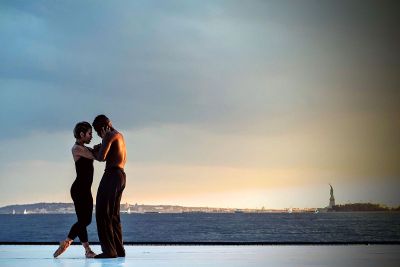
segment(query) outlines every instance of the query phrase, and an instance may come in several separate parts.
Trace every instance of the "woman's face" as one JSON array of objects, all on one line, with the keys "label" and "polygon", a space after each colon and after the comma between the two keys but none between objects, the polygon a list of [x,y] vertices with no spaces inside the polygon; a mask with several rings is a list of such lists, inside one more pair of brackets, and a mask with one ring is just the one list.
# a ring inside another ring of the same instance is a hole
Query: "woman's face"
[{"label": "woman's face", "polygon": [[92,136],[92,129],[89,129],[82,138],[82,140],[85,144],[89,144],[91,142]]}]

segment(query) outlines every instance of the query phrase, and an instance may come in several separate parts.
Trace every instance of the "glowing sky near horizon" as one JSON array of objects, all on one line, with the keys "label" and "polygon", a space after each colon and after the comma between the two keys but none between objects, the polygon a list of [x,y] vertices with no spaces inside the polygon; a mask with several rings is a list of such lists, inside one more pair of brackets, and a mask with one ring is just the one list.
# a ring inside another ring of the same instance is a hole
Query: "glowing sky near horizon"
[{"label": "glowing sky near horizon", "polygon": [[[91,122],[96,115],[104,113],[111,118],[115,127],[124,134],[128,147],[127,183],[122,202],[150,204],[173,204],[191,206],[253,208],[324,207],[329,203],[329,182],[334,186],[336,203],[373,202],[395,206],[400,205],[400,136],[400,31],[399,4],[395,1],[296,1],[120,1],[116,2],[76,1],[0,1],[0,117],[2,124],[0,135],[0,205],[40,202],[70,202],[69,189],[76,175],[70,150],[74,142],[72,130],[76,122],[84,120]],[[95,176],[92,191],[95,196],[104,165],[95,162]],[[95,136],[92,145],[101,141]]]}]

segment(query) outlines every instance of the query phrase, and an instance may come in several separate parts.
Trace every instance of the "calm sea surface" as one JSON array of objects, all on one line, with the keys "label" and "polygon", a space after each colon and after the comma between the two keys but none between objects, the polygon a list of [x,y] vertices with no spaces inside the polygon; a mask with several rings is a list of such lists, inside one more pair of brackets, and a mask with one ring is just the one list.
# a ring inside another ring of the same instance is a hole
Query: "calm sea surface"
[{"label": "calm sea surface", "polygon": [[[216,242],[224,241],[233,242],[253,241],[262,242],[353,242],[400,241],[400,213],[305,213],[279,214],[275,213],[255,214],[186,214],[121,214],[124,240],[130,242]],[[76,218],[74,214],[52,215],[35,215],[0,215],[0,242],[54,242],[64,239]],[[98,241],[96,229],[95,216],[93,216],[93,223],[88,227],[90,241]]]}]

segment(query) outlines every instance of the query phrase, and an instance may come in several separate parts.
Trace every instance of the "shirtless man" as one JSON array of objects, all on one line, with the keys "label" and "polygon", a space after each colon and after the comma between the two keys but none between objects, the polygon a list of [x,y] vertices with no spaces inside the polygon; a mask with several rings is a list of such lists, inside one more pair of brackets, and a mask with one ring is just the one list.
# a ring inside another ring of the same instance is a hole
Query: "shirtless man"
[{"label": "shirtless man", "polygon": [[98,115],[92,123],[94,129],[102,139],[101,145],[95,146],[94,153],[98,161],[106,161],[106,167],[97,192],[96,203],[96,216],[98,235],[102,250],[102,253],[95,256],[95,258],[108,258],[125,257],[125,251],[123,246],[122,229],[120,219],[120,203],[123,191],[125,187],[126,180],[126,176],[123,168],[126,162],[126,148],[123,135],[113,128],[110,120],[104,115]]}]

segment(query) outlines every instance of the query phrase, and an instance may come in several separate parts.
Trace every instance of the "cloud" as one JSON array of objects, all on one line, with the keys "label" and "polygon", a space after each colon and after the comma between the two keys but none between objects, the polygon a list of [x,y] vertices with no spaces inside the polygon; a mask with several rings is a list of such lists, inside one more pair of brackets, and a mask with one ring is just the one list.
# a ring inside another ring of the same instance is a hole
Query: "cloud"
[{"label": "cloud", "polygon": [[49,162],[70,160],[69,149],[72,138],[70,134],[75,123],[82,120],[91,122],[97,114],[108,114],[116,127],[126,133],[131,161],[159,165],[233,167],[278,170],[288,170],[294,180],[296,171],[323,177],[327,172],[342,177],[362,177],[373,180],[379,177],[391,182],[399,175],[398,153],[400,85],[397,48],[400,44],[397,23],[397,2],[389,2],[383,5],[370,1],[338,3],[253,1],[249,3],[238,1],[120,1],[116,2],[72,1],[1,1],[0,6],[0,34],[4,40],[0,54],[0,118],[2,125],[0,144],[8,153],[2,156],[1,169],[6,170],[12,161],[25,162],[34,159]]},{"label": "cloud", "polygon": [[[343,108],[351,110],[373,103],[381,110],[393,106],[400,97],[397,89],[400,81],[393,75],[394,71],[371,68],[377,60],[393,60],[380,56],[387,52],[385,40],[368,43],[369,32],[356,30],[365,27],[358,21],[371,17],[373,13],[358,14],[352,19],[350,15],[339,21],[334,15],[345,7],[330,8],[329,4],[308,9],[296,4],[259,2],[249,6],[236,1],[200,3],[172,1],[164,3],[141,1],[112,3],[75,2],[61,3],[41,1],[28,4],[16,1],[3,3],[1,33],[7,41],[3,50],[4,60],[0,63],[1,107],[1,118],[7,127],[0,135],[2,139],[13,134],[23,135],[40,128],[50,131],[67,130],[78,120],[90,120],[99,113],[106,113],[129,129],[170,123],[199,124],[211,131],[229,131],[247,126],[246,122],[262,123],[264,118],[298,117],[332,107],[331,113]],[[357,31],[364,41],[363,47],[374,49],[361,52],[351,35]],[[379,26],[390,22],[390,16],[373,27],[374,33],[384,34]],[[357,59],[372,58],[367,67],[357,65],[359,61],[350,62],[352,58]],[[357,93],[360,89],[369,91],[366,97]],[[354,26],[346,30],[344,22]],[[326,21],[316,14],[326,15]],[[382,15],[391,12],[385,9]],[[339,98],[330,98],[333,93]],[[341,71],[350,61],[349,67]]]}]

